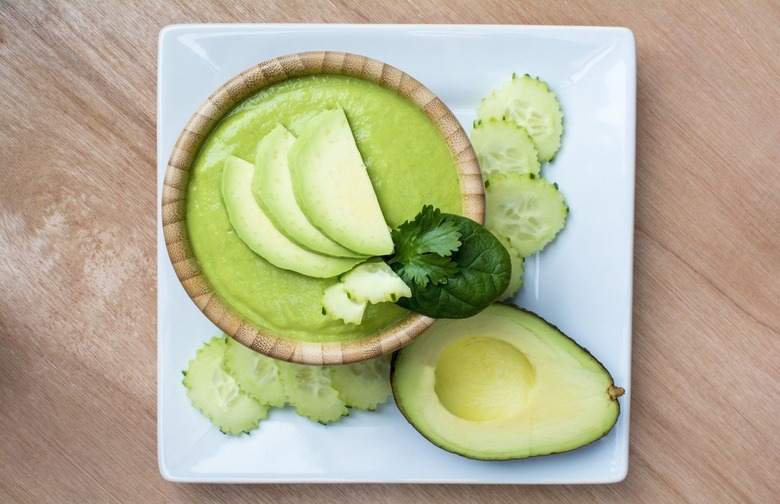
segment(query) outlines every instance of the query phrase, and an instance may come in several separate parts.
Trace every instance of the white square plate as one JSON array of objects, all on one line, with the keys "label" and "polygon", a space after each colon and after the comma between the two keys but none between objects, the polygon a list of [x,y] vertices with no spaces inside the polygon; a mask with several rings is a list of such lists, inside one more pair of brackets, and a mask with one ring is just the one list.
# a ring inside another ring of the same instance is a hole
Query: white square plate
[{"label": "white square plate", "polygon": [[224,82],[249,67],[270,58],[294,52],[314,50],[347,51],[371,57],[410,73],[440,97],[469,131],[481,98],[515,73],[536,75],[549,83],[563,105],[565,129],[562,148],[553,163],[543,167],[543,176],[558,183],[571,210],[565,230],[543,253],[526,262],[525,285],[516,303],[545,317],[586,348],[610,370],[617,384],[628,390],[620,400],[621,414],[615,428],[603,439],[572,452],[518,461],[490,462],[469,460],[446,452],[426,441],[403,418],[391,400],[375,413],[358,412],[326,427],[298,417],[289,409],[274,411],[251,436],[226,437],[188,403],[180,374],[202,343],[220,332],[191,302],[175,276],[166,250],[158,217],[158,460],[162,475],[171,481],[228,482],[425,482],[448,483],[602,483],[620,481],[627,473],[631,345],[636,69],[634,36],[624,28],[504,26],[411,25],[184,25],[165,28],[160,34],[158,80],[158,204],[166,165],[179,133],[195,110]]}]

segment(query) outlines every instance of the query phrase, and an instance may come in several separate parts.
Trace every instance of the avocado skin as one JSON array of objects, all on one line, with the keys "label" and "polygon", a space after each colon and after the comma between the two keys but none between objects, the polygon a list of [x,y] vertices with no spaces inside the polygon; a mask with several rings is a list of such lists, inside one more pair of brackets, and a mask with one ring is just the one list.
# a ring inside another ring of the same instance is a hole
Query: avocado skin
[{"label": "avocado skin", "polygon": [[[399,410],[410,425],[427,440],[441,449],[468,459],[488,461],[506,461],[523,459],[569,452],[594,443],[608,434],[617,422],[621,414],[620,404],[616,397],[612,399],[616,402],[617,411],[614,420],[601,434],[586,443],[563,450],[546,452],[525,456],[492,457],[458,451],[436,441],[428,434],[419,428],[411,419],[403,404],[398,398],[396,383],[396,373],[398,357],[403,348],[393,353],[391,361],[391,388],[395,402]],[[591,358],[610,379],[610,386],[615,388],[614,379],[604,365],[586,348],[580,345],[572,338],[567,335],[556,326],[530,310],[513,305],[495,301],[494,306],[515,310],[531,315],[546,323],[549,327],[578,347]],[[618,396],[623,395],[623,389],[619,388]]]}]

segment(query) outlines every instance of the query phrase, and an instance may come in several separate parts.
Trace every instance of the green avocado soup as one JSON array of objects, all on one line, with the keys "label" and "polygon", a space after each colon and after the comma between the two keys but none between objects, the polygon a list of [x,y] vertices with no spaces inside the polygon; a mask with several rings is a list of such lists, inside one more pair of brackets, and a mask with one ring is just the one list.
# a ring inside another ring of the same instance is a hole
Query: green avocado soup
[{"label": "green avocado soup", "polygon": [[221,194],[222,171],[226,157],[231,154],[253,163],[256,146],[260,139],[280,123],[296,135],[308,119],[323,110],[341,107],[345,111],[387,223],[392,228],[414,217],[426,203],[449,213],[463,214],[460,187],[455,164],[444,140],[430,120],[402,97],[375,84],[345,76],[311,76],[283,81],[264,89],[238,105],[210,134],[204,142],[193,167],[187,195],[187,226],[194,255],[202,271],[222,300],[252,323],[287,338],[305,341],[326,342],[353,340],[376,332],[409,313],[392,303],[369,304],[361,325],[346,324],[323,315],[320,300],[323,292],[335,279],[317,279],[275,267],[249,249],[233,230]]}]

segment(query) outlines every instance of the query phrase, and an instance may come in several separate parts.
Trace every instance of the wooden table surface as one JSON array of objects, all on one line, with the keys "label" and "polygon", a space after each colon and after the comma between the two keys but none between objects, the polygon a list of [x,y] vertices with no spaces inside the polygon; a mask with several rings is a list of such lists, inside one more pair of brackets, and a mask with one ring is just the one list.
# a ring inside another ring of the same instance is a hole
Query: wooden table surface
[{"label": "wooden table surface", "polygon": [[[53,2],[0,0],[0,289],[0,502],[357,502],[602,502],[776,502],[780,491],[780,161],[780,5],[776,2],[678,2],[540,1],[508,2],[470,0],[363,2],[253,1],[229,7],[218,2]],[[164,25],[195,22],[479,23],[626,26],[635,32],[638,54],[637,152],[632,406],[629,475],[623,483],[598,486],[290,485],[247,486],[172,484],[159,476],[156,454],[156,186],[155,131],[157,35]]]}]

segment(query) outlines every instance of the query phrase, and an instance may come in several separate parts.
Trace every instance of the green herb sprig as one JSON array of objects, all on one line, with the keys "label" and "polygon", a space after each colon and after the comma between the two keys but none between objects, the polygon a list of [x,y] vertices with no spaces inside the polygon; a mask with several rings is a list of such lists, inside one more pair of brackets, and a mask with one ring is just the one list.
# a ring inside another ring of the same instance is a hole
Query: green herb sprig
[{"label": "green herb sprig", "polygon": [[407,284],[411,283],[424,288],[430,283],[437,285],[446,283],[448,278],[457,273],[457,265],[451,258],[453,252],[457,251],[461,246],[460,233],[454,222],[444,221],[444,214],[438,209],[426,204],[413,221],[407,221],[390,232],[395,246],[395,255],[388,263]]},{"label": "green herb sprig", "polygon": [[472,316],[492,304],[508,285],[511,272],[511,264],[508,252],[495,236],[479,224],[465,217],[445,213],[427,204],[415,218],[400,225],[391,234],[397,251],[387,262],[412,290],[412,297],[398,299],[397,304],[412,311],[436,318],[464,318]]}]

